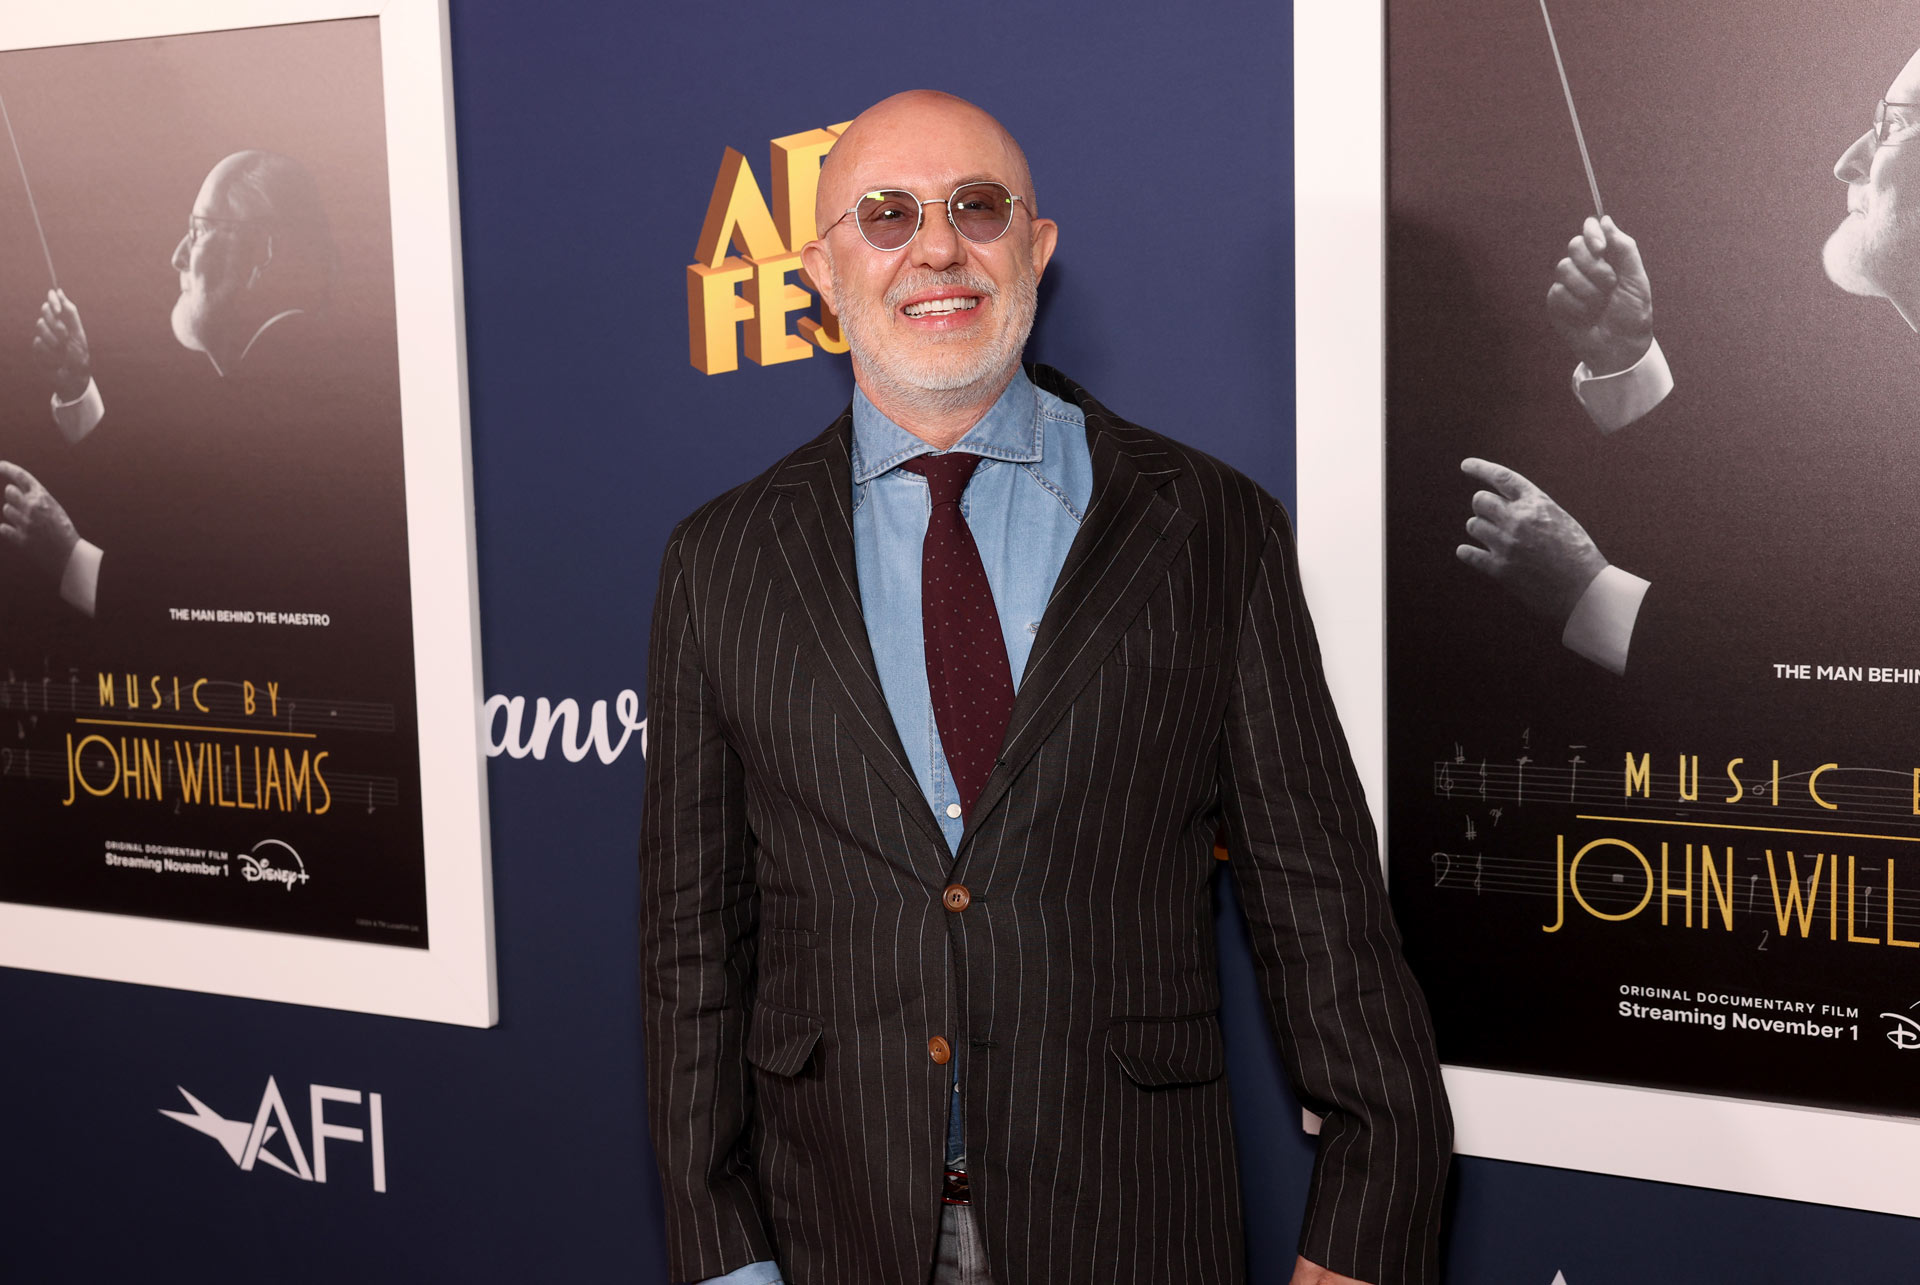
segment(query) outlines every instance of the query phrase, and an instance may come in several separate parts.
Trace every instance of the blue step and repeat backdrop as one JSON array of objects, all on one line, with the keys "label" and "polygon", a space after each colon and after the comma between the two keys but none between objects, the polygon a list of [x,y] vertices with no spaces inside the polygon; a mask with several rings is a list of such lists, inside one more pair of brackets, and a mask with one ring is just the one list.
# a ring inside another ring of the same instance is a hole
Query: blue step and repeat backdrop
[{"label": "blue step and repeat backdrop", "polygon": [[[1270,3],[1089,3],[680,7],[580,0],[534,5],[454,1],[451,13],[490,762],[500,1025],[479,1030],[0,970],[0,1281],[666,1281],[657,1195],[643,1119],[636,978],[634,853],[641,794],[644,661],[655,570],[669,528],[695,504],[756,472],[831,420],[851,392],[845,359],[816,352],[772,365],[725,358],[742,329],[706,352],[704,373],[689,360],[688,271],[726,148],[739,151],[770,198],[769,145],[845,121],[879,96],[921,85],[956,91],[996,112],[1028,148],[1045,212],[1062,226],[1030,355],[1068,371],[1121,413],[1221,455],[1288,500],[1293,493],[1290,11]],[[1455,1282],[1584,1285],[1644,1279],[1733,1282],[1911,1280],[1920,1227],[1904,1219],[1463,1158],[1456,1166],[1447,1257]],[[1256,1013],[1233,906],[1219,908],[1253,1280],[1286,1281],[1312,1154]],[[363,1094],[328,1098],[327,1121],[347,1130],[372,1123],[355,1101],[381,1101],[380,1132],[330,1138],[325,1183],[266,1165],[240,1166],[236,1145],[165,1117],[188,1091],[215,1116],[290,1130],[311,1153],[314,1086]],[[567,700],[608,729],[600,740],[535,735],[541,709]]]}]

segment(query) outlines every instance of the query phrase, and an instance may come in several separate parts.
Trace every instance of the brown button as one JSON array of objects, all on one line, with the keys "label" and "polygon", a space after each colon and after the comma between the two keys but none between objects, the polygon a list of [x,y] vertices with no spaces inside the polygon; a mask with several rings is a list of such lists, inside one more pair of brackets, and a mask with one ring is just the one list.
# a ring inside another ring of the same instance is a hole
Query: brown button
[{"label": "brown button", "polygon": [[936,1036],[929,1039],[928,1044],[929,1055],[934,1063],[943,1065],[950,1061],[951,1055],[951,1047],[944,1038]]},{"label": "brown button", "polygon": [[968,889],[963,885],[957,883],[947,887],[943,893],[943,903],[948,910],[955,912],[965,911],[971,903],[971,895]]}]

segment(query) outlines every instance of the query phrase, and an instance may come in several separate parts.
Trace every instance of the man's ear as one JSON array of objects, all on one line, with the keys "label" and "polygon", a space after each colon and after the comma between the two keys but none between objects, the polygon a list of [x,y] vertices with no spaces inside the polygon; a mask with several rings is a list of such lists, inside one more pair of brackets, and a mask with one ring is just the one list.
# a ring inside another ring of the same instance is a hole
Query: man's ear
[{"label": "man's ear", "polygon": [[809,280],[821,297],[823,304],[828,311],[838,313],[833,296],[832,273],[829,253],[821,240],[816,239],[805,244],[801,250],[802,265]]},{"label": "man's ear", "polygon": [[272,263],[274,256],[273,236],[270,232],[264,239],[264,248],[261,256],[251,269],[248,278],[248,288],[256,287],[262,274]]},{"label": "man's ear", "polygon": [[1058,228],[1057,223],[1051,219],[1033,218],[1030,236],[1030,252],[1036,280],[1042,276],[1056,249]]}]

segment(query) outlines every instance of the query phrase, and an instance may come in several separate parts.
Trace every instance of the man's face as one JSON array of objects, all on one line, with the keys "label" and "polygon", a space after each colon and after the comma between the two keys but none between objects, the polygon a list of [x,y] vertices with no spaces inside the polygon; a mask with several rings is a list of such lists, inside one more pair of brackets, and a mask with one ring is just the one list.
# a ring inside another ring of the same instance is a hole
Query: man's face
[{"label": "man's face", "polygon": [[[1827,241],[1823,256],[1824,267],[1835,284],[1855,294],[1889,297],[1906,306],[1920,296],[1920,107],[1888,107],[1889,131],[1884,142],[1877,143],[1871,130],[1854,142],[1835,165],[1835,176],[1848,185],[1848,215]],[[1920,54],[1916,52],[1885,92],[1888,103],[1920,103]]]},{"label": "man's face", "polygon": [[220,333],[238,326],[244,298],[259,260],[259,229],[246,223],[232,202],[224,162],[207,175],[193,207],[187,234],[179,241],[171,261],[180,277],[180,294],[171,312],[172,329],[177,340],[189,350],[206,351]]},{"label": "man's face", "polygon": [[[1018,362],[1036,312],[1037,282],[1055,243],[1055,224],[1032,217],[1023,166],[997,129],[970,109],[937,102],[901,107],[864,120],[826,195],[832,203],[821,223],[830,224],[863,193],[885,188],[911,192],[926,204],[919,231],[905,248],[889,252],[875,249],[863,239],[852,216],[826,229],[817,243],[829,269],[825,285],[848,338],[860,376],[900,395],[953,392],[1004,381]],[[1019,196],[1006,234],[987,244],[974,243],[957,234],[943,202],[963,182],[995,180]]]}]

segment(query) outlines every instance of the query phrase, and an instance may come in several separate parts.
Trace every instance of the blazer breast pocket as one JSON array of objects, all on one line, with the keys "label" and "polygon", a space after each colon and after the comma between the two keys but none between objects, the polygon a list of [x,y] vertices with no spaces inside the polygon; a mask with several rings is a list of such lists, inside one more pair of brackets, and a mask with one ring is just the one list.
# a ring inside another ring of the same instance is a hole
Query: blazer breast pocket
[{"label": "blazer breast pocket", "polygon": [[1118,652],[1121,663],[1131,666],[1159,669],[1189,669],[1218,665],[1223,659],[1224,631],[1218,627],[1187,630],[1133,631],[1123,636]]}]

